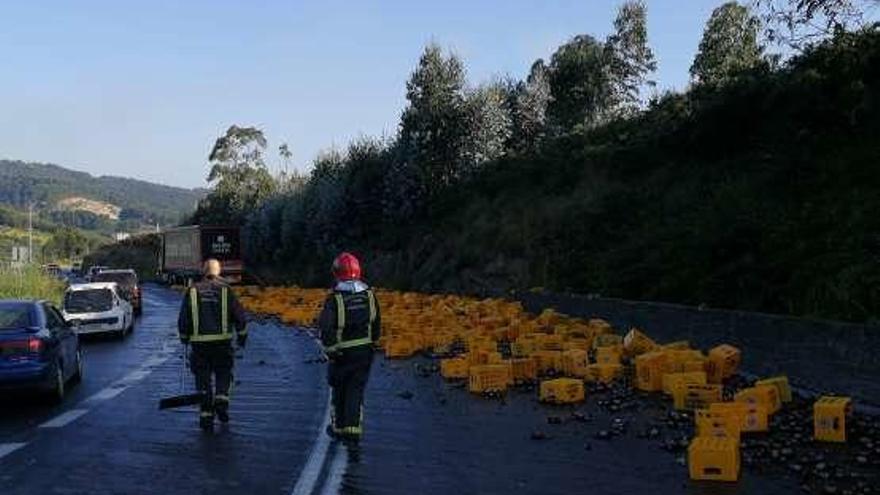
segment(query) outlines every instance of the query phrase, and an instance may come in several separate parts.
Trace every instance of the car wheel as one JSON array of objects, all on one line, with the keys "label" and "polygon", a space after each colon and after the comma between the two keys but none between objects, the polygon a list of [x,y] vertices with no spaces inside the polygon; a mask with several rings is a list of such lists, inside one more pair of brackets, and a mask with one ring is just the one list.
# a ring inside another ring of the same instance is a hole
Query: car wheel
[{"label": "car wheel", "polygon": [[76,358],[75,367],[75,373],[72,378],[74,383],[80,383],[83,378],[84,366],[83,361],[82,350],[78,349],[76,353],[75,360]]},{"label": "car wheel", "polygon": [[53,379],[54,383],[49,395],[51,402],[57,404],[62,402],[64,398],[66,390],[65,389],[65,382],[62,363],[57,360],[53,372]]}]

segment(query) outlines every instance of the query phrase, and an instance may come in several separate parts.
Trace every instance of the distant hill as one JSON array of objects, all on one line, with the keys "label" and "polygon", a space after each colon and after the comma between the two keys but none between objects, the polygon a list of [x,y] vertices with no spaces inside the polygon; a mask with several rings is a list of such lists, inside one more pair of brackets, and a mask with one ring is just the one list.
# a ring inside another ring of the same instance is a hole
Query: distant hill
[{"label": "distant hill", "polygon": [[186,215],[193,211],[204,191],[172,187],[133,179],[110,176],[95,177],[87,173],[75,171],[51,164],[31,163],[18,161],[0,160],[0,203],[22,210],[31,202],[37,202],[41,215],[55,223],[62,223],[92,230],[108,230],[116,228],[134,229],[140,226],[158,223],[165,225],[177,223]]}]

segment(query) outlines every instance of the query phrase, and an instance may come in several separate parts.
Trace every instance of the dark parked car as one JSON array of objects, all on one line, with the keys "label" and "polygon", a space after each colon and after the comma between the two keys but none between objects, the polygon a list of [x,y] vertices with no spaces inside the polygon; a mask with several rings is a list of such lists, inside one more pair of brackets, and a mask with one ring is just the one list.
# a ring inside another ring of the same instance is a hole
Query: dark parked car
[{"label": "dark parked car", "polygon": [[142,312],[141,291],[138,282],[138,278],[136,272],[131,269],[106,269],[99,272],[92,277],[92,282],[116,282],[118,286],[120,295],[132,305],[133,313],[139,316]]},{"label": "dark parked car", "polygon": [[35,389],[48,393],[52,399],[59,402],[63,399],[68,381],[81,381],[83,372],[83,359],[78,336],[65,321],[58,310],[50,303],[43,301],[0,300],[0,390],[19,389]]}]

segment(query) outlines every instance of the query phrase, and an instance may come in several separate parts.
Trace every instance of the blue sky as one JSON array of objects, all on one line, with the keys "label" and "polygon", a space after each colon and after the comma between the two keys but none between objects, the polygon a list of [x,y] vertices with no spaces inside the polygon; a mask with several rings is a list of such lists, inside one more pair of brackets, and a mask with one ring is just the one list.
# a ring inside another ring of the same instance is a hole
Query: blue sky
[{"label": "blue sky", "polygon": [[[207,153],[216,138],[232,123],[262,127],[270,141],[269,165],[278,168],[277,145],[286,140],[294,153],[294,165],[305,171],[319,150],[343,146],[357,135],[393,135],[404,103],[405,83],[425,44],[433,41],[458,53],[465,62],[471,84],[508,74],[521,79],[536,58],[549,58],[554,49],[573,35],[585,33],[601,38],[609,34],[619,0],[504,0],[427,2],[395,0],[377,2],[211,1],[47,1],[0,1],[0,158],[50,162],[96,174],[112,174],[189,187],[204,185]],[[649,38],[659,64],[655,77],[661,89],[682,89],[706,19],[721,0],[649,0]]]}]

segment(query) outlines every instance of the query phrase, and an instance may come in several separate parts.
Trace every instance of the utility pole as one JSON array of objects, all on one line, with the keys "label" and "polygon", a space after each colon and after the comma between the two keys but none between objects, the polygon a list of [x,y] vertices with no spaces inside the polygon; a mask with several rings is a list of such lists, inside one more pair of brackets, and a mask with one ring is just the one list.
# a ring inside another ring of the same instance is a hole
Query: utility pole
[{"label": "utility pole", "polygon": [[32,220],[34,203],[31,201],[29,204],[28,227],[28,264],[32,264],[33,260],[33,224]]}]

